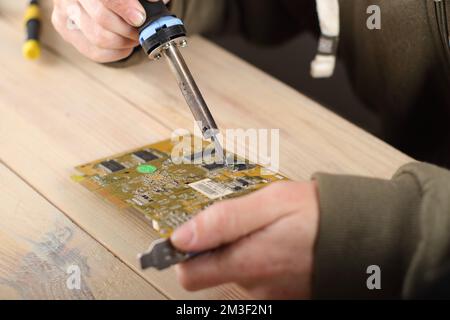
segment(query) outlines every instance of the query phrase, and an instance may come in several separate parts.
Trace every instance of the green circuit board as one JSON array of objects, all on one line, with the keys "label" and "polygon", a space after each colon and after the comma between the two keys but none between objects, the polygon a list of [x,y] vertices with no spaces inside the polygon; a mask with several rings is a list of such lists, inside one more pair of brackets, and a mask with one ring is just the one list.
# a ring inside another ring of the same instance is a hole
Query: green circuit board
[{"label": "green circuit board", "polygon": [[88,189],[123,209],[131,208],[145,215],[152,223],[153,228],[163,237],[169,237],[173,230],[216,201],[242,196],[259,189],[274,181],[287,180],[284,176],[270,171],[236,156],[230,156],[233,160],[231,165],[226,166],[217,162],[213,150],[208,149],[208,143],[200,142],[201,150],[174,158],[172,151],[176,144],[171,140],[167,140],[124,153],[75,167],[79,174],[72,178]]}]

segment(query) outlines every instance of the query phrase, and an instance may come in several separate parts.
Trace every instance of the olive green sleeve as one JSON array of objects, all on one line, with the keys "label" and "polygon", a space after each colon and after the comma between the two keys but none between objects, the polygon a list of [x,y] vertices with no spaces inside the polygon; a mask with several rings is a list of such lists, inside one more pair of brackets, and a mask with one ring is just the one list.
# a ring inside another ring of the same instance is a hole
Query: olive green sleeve
[{"label": "olive green sleeve", "polygon": [[[437,277],[439,269],[449,260],[450,238],[450,172],[432,165],[421,163],[411,163],[399,169],[391,180],[384,180],[350,176],[319,174],[314,176],[319,188],[320,215],[319,231],[315,247],[315,260],[313,280],[313,296],[318,299],[337,298],[413,298],[431,283]],[[381,290],[369,290],[367,286],[368,273],[367,268],[373,264],[381,268]]]},{"label": "olive green sleeve", "polygon": [[251,42],[270,45],[282,43],[291,39],[296,35],[306,30],[317,31],[317,18],[315,14],[315,0],[309,0],[296,1],[276,0],[216,0],[212,1],[202,0],[171,0],[171,10],[184,21],[189,34],[195,34],[200,33],[205,34],[233,33],[241,35]]}]

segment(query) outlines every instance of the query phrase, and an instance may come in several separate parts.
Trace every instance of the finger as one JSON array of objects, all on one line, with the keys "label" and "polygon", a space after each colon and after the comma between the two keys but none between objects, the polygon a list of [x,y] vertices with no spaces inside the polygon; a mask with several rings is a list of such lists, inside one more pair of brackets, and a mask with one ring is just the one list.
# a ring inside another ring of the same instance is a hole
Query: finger
[{"label": "finger", "polygon": [[269,224],[283,216],[288,214],[294,210],[301,193],[293,182],[284,182],[271,185],[261,190],[241,198],[229,200],[217,203],[206,209],[191,220],[176,230],[171,238],[174,245],[182,251],[191,252],[202,251],[215,248],[224,244],[232,242],[244,236]]},{"label": "finger", "polygon": [[144,9],[138,0],[101,0],[105,7],[109,9],[115,13],[131,25],[135,27],[139,27],[144,23],[146,18],[146,14]]},{"label": "finger", "polygon": [[125,49],[109,49],[101,48],[91,44],[84,36],[82,33],[76,34],[71,35],[76,39],[72,42],[75,48],[82,54],[88,58],[96,62],[103,63],[108,63],[122,60],[130,56],[134,49],[133,48]]},{"label": "finger", "polygon": [[255,242],[258,242],[260,235],[256,234],[251,237],[244,238],[233,244],[226,246],[183,263],[176,266],[177,279],[186,290],[194,291],[212,287],[228,283],[245,283],[249,284],[256,283],[261,279],[268,276],[271,271],[263,266],[268,264],[264,262],[265,258],[264,253],[259,250],[255,249]]},{"label": "finger", "polygon": [[239,274],[235,271],[236,267],[232,263],[233,259],[229,258],[230,254],[229,248],[225,247],[203,255],[184,263],[176,265],[175,269],[176,271],[178,281],[186,290],[193,291],[214,287],[223,284],[234,282],[238,282]]},{"label": "finger", "polygon": [[131,26],[120,17],[110,10],[105,7],[103,3],[97,0],[79,0],[83,8],[86,12],[94,21],[105,29],[122,36],[136,41],[136,45],[139,37],[137,29]]},{"label": "finger", "polygon": [[52,15],[52,22],[59,34],[62,36],[64,40],[70,43],[82,54],[92,60],[97,62],[104,63],[116,61],[123,59],[129,56],[134,49],[121,49],[117,50],[107,49],[100,48],[93,45],[89,41],[80,30],[71,30],[67,28],[67,16],[63,14],[58,10],[55,10]]},{"label": "finger", "polygon": [[85,11],[83,8],[80,8],[80,20],[79,25],[80,29],[84,35],[94,46],[105,49],[125,49],[134,48],[136,45],[136,41],[121,36],[105,29],[94,21]]},{"label": "finger", "polygon": [[[277,280],[270,286],[284,288],[284,291],[293,289],[292,278],[298,279],[298,284],[304,288],[309,286],[310,275],[304,270],[312,270],[313,252],[313,243],[306,241],[293,241],[292,237],[288,236],[293,229],[296,234],[308,233],[308,223],[304,216],[295,211],[291,214],[284,216],[268,226],[253,233],[229,245],[176,266],[178,280],[187,290],[198,290],[226,283],[237,283],[246,288],[251,290],[261,286],[267,286],[273,278]],[[285,282],[285,276],[291,280],[290,284]],[[282,291],[277,293],[280,295]]]}]

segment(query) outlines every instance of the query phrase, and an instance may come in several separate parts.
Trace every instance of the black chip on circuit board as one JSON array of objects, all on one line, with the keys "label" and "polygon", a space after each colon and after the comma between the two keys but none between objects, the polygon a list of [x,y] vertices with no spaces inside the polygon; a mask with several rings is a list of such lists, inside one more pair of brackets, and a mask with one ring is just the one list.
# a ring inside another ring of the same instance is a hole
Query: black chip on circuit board
[{"label": "black chip on circuit board", "polygon": [[212,171],[220,168],[224,168],[226,166],[223,162],[222,164],[218,163],[213,163],[209,164],[203,164],[205,165],[201,166],[209,171]]},{"label": "black chip on circuit board", "polygon": [[160,158],[154,154],[150,152],[145,150],[141,150],[133,153],[133,156],[145,162],[149,162],[153,160]]},{"label": "black chip on circuit board", "polygon": [[236,163],[233,165],[233,169],[236,171],[243,171],[247,170],[252,169],[256,166],[248,163]]},{"label": "black chip on circuit board", "polygon": [[249,182],[247,180],[240,178],[236,180],[241,184],[241,185],[245,187],[249,186]]},{"label": "black chip on circuit board", "polygon": [[108,160],[110,161],[105,161],[101,162],[99,166],[106,171],[110,173],[112,173],[125,169],[126,167],[114,160]]}]

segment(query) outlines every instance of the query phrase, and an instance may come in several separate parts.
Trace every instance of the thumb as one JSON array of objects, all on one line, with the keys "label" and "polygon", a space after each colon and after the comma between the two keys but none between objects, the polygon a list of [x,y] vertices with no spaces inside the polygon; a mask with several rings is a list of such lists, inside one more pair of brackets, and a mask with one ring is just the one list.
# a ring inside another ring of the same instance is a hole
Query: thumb
[{"label": "thumb", "polygon": [[129,24],[135,27],[139,27],[145,22],[146,18],[146,13],[141,3],[145,1],[154,2],[158,2],[155,0],[101,0],[105,7],[109,9],[115,13],[123,19]]}]

